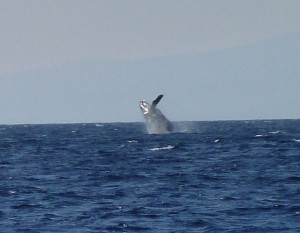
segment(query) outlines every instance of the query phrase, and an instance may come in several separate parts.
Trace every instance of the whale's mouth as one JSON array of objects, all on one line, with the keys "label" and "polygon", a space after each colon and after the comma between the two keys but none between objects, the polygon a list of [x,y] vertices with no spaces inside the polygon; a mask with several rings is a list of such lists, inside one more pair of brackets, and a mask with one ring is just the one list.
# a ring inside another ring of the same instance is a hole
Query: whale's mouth
[{"label": "whale's mouth", "polygon": [[149,103],[148,104],[145,100],[141,100],[143,101],[140,101],[140,105],[141,111],[144,113],[142,114],[146,114],[149,113],[150,107],[151,107]]}]

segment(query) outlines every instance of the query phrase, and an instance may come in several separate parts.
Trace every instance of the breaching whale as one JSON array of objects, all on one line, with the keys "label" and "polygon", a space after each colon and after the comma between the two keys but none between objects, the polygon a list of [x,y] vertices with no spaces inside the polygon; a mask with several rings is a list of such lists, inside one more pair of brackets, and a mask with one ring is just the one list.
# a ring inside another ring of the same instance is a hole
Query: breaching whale
[{"label": "breaching whale", "polygon": [[172,123],[168,120],[156,106],[160,101],[162,99],[163,95],[159,95],[151,104],[144,100],[140,101],[140,107],[146,122],[148,133],[153,134],[159,134],[170,133],[173,129],[174,128]]}]

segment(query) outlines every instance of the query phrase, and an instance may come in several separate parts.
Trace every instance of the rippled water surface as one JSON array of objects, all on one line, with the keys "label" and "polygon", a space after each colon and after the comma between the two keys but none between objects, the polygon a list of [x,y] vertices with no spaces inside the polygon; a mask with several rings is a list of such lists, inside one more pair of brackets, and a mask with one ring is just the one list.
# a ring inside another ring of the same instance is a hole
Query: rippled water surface
[{"label": "rippled water surface", "polygon": [[0,125],[0,232],[164,232],[300,232],[300,120],[277,120],[271,121],[180,122],[176,122],[176,133],[161,135],[151,135],[146,133],[143,124],[139,123],[39,125]]}]

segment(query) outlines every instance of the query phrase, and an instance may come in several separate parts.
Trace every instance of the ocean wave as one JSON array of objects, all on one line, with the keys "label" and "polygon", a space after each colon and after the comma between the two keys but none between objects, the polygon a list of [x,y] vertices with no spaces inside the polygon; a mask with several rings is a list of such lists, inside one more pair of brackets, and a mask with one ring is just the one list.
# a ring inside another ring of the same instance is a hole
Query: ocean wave
[{"label": "ocean wave", "polygon": [[273,131],[269,133],[273,134],[277,134],[281,131],[277,130],[279,131]]},{"label": "ocean wave", "polygon": [[162,147],[157,147],[149,149],[149,150],[153,151],[168,150],[172,149],[176,146],[169,145],[168,146]]},{"label": "ocean wave", "polygon": [[246,230],[253,232],[299,232],[300,226],[296,220],[299,216],[299,170],[300,120],[283,120],[270,123],[262,121],[250,121],[247,125],[242,121],[196,122],[181,124],[179,130],[167,135],[150,135],[141,130],[144,123],[105,123],[103,127],[96,127],[94,123],[84,125],[80,124],[20,126],[5,126],[6,130],[1,130],[0,157],[1,177],[0,232],[194,232],[242,232]]},{"label": "ocean wave", "polygon": [[137,143],[139,141],[133,140],[129,140],[126,142],[131,143]]}]

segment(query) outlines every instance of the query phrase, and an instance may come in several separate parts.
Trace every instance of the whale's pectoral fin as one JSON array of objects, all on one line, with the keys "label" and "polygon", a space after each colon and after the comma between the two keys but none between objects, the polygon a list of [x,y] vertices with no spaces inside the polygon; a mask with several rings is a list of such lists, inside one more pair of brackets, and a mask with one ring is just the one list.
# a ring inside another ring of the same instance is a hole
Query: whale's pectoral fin
[{"label": "whale's pectoral fin", "polygon": [[153,108],[156,107],[156,106],[160,101],[162,99],[163,95],[159,95],[152,103],[152,106]]}]

